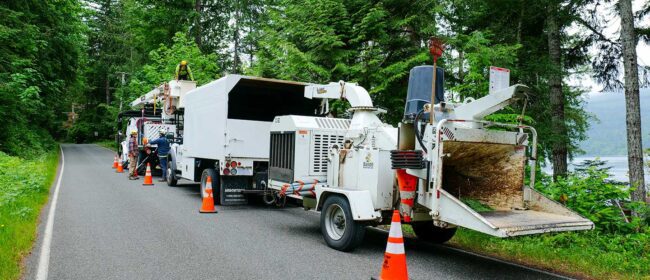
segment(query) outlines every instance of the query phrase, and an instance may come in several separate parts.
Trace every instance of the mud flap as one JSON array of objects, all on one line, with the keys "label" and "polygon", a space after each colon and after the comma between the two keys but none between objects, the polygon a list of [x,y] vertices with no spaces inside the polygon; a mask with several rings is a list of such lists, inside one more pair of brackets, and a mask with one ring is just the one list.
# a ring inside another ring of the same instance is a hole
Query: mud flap
[{"label": "mud flap", "polygon": [[244,176],[221,176],[220,193],[219,197],[221,205],[238,205],[247,204],[248,202],[247,196],[242,192],[247,189],[250,184],[250,177]]}]

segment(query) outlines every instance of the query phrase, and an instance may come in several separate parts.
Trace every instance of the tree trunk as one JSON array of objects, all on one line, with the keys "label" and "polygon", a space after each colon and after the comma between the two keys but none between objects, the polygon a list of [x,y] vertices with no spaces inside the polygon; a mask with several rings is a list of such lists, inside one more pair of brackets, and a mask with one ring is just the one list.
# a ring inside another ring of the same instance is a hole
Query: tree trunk
[{"label": "tree trunk", "polygon": [[639,94],[639,81],[636,49],[637,41],[634,26],[634,19],[632,9],[631,0],[620,0],[617,6],[621,19],[621,38],[623,53],[623,59],[625,79],[626,120],[627,132],[627,140],[628,160],[630,184],[633,189],[631,201],[641,201],[645,202],[646,192],[644,178],[642,141]]},{"label": "tree trunk", "polygon": [[235,0],[235,18],[233,34],[234,55],[233,60],[233,73],[238,73],[239,71],[240,57],[239,59],[240,38],[240,34],[239,29],[240,19],[241,15],[240,14],[241,6],[239,2],[239,0]]},{"label": "tree trunk", "polygon": [[105,79],[105,91],[106,101],[107,105],[110,105],[111,101],[110,86],[109,79],[109,75],[107,72]]},{"label": "tree trunk", "polygon": [[560,26],[558,22],[557,13],[558,5],[554,1],[549,4],[547,21],[549,56],[552,68],[549,78],[550,95],[551,113],[551,126],[553,130],[554,140],[552,146],[552,153],[553,175],[554,180],[561,176],[565,176],[567,171],[567,140],[564,107],[564,96],[562,84],[563,73],[560,34]]},{"label": "tree trunk", "polygon": [[201,48],[202,41],[201,37],[202,33],[201,26],[202,6],[202,1],[200,0],[196,0],[195,3],[195,10],[197,14],[195,21],[195,41],[198,47]]}]

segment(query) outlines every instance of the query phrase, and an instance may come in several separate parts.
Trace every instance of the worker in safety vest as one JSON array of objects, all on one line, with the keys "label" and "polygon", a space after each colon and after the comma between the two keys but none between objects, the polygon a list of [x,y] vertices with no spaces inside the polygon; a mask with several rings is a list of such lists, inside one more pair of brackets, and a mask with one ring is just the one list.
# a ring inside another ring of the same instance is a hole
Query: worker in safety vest
[{"label": "worker in safety vest", "polygon": [[162,182],[166,181],[167,171],[167,157],[169,153],[170,149],[170,144],[166,136],[167,132],[164,128],[159,131],[160,137],[150,142],[149,142],[148,146],[153,145],[157,145],[157,152],[160,164],[162,171],[162,178],[158,181]]},{"label": "worker in safety vest", "polygon": [[129,179],[131,180],[135,180],[139,179],[139,177],[137,171],[137,161],[139,152],[137,140],[137,131],[132,129],[128,145],[129,168]]},{"label": "worker in safety vest", "polygon": [[194,79],[192,73],[188,64],[187,65],[187,61],[183,60],[177,65],[175,75],[175,79],[178,80],[189,80],[194,81]]}]

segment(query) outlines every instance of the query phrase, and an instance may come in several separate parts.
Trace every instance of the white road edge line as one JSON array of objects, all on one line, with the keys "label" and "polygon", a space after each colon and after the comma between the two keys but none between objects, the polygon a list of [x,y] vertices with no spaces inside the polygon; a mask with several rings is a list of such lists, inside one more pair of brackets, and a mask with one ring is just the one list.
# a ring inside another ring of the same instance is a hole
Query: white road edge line
[{"label": "white road edge line", "polygon": [[44,232],[43,241],[41,248],[40,256],[38,266],[37,274],[35,280],[47,280],[49,271],[50,251],[54,219],[58,197],[60,187],[65,165],[64,154],[61,146],[60,145],[61,157],[61,168],[58,175],[58,179],[55,188],[52,198],[50,208],[48,213],[48,217],[46,225]]}]

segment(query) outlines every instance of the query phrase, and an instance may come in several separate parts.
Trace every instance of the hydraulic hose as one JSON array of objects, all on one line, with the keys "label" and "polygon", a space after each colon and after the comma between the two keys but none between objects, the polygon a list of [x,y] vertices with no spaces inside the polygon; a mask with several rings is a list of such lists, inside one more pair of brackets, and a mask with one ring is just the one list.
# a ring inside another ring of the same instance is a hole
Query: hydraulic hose
[{"label": "hydraulic hose", "polygon": [[423,138],[423,132],[422,135],[419,131],[419,129],[420,123],[419,125],[419,120],[421,116],[424,111],[424,109],[421,109],[416,115],[414,121],[414,130],[416,138],[422,149],[426,154],[428,151],[424,144],[423,143],[422,136]]}]

